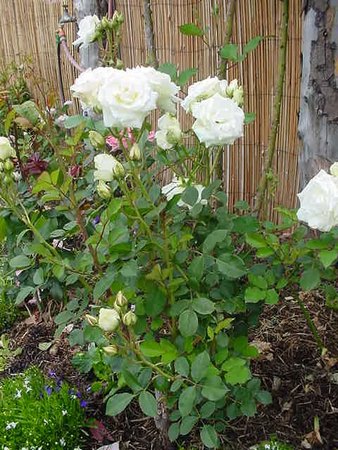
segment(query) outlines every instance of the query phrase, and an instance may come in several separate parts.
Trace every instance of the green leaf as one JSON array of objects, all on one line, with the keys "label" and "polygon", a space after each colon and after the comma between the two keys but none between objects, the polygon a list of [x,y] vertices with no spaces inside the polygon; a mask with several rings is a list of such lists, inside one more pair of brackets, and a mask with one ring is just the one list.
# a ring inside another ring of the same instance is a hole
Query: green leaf
[{"label": "green leaf", "polygon": [[214,231],[208,235],[203,244],[203,252],[205,253],[209,253],[215,248],[216,244],[217,244],[223,241],[226,237],[228,233],[228,230],[216,230]]},{"label": "green leaf", "polygon": [[204,31],[203,30],[193,23],[187,23],[180,26],[179,27],[180,32],[185,35],[190,36],[198,36],[200,37],[204,35]]},{"label": "green leaf", "polygon": [[238,45],[236,44],[227,44],[221,48],[219,54],[222,59],[230,60],[233,61],[237,61],[238,59]]},{"label": "green leaf", "polygon": [[181,387],[183,383],[183,380],[181,379],[176,379],[171,386],[170,389],[171,392],[175,392],[179,390]]},{"label": "green leaf", "polygon": [[270,392],[264,390],[260,390],[255,396],[257,400],[258,401],[264,405],[267,405],[272,403],[272,397],[270,393]]},{"label": "green leaf", "polygon": [[121,273],[123,277],[130,278],[137,277],[139,270],[137,262],[134,260],[130,260],[124,264],[121,270]]},{"label": "green leaf", "polygon": [[130,371],[123,369],[122,372],[123,377],[126,383],[131,390],[136,393],[142,390],[142,386],[140,385],[138,380],[136,378]]},{"label": "green leaf", "polygon": [[209,354],[205,351],[203,351],[203,352],[197,355],[197,356],[192,363],[191,368],[191,375],[193,379],[195,382],[199,382],[202,378],[204,378],[208,370],[210,363],[210,359]]},{"label": "green leaf", "polygon": [[219,376],[213,376],[209,377],[204,381],[202,391],[202,395],[206,398],[211,401],[217,401],[225,397],[225,396],[229,390],[225,385],[222,380]]},{"label": "green leaf", "polygon": [[195,68],[190,68],[185,70],[180,73],[177,79],[177,84],[182,87],[183,86],[188,82],[190,78],[197,74],[198,70]]},{"label": "green leaf", "polygon": [[169,63],[164,63],[160,65],[157,70],[160,72],[165,73],[169,75],[173,81],[176,81],[177,77],[177,68],[175,64]]},{"label": "green leaf", "polygon": [[175,371],[182,376],[187,377],[188,377],[190,368],[188,360],[185,357],[181,356],[175,361]]},{"label": "green leaf", "polygon": [[15,300],[15,304],[18,305],[19,305],[31,294],[35,291],[35,288],[30,286],[26,286],[21,288]]},{"label": "green leaf", "polygon": [[73,115],[75,116],[70,116],[64,121],[64,125],[66,129],[71,129],[76,127],[86,122],[86,118],[84,116],[80,115]]},{"label": "green leaf", "polygon": [[300,279],[300,285],[301,289],[305,291],[309,291],[315,288],[319,285],[320,281],[320,274],[319,270],[314,268],[311,268],[304,271]]},{"label": "green leaf", "polygon": [[256,114],[253,112],[249,112],[245,113],[245,115],[244,124],[247,125],[253,122],[256,118]]},{"label": "green leaf", "polygon": [[201,440],[206,447],[211,448],[218,448],[219,446],[219,439],[216,431],[214,427],[210,425],[204,425],[200,432],[200,436]]},{"label": "green leaf", "polygon": [[38,285],[42,285],[44,282],[44,272],[42,268],[41,267],[37,269],[34,274],[33,279],[34,284],[40,286]]},{"label": "green leaf", "polygon": [[243,54],[245,55],[257,48],[257,47],[259,44],[264,38],[263,36],[256,36],[253,38],[244,45],[243,50]]},{"label": "green leaf", "polygon": [[334,262],[338,257],[338,250],[323,250],[319,252],[319,258],[325,269],[326,268],[327,268],[333,264]]},{"label": "green leaf", "polygon": [[146,341],[140,344],[140,348],[143,354],[147,357],[157,357],[162,355],[165,351],[158,342],[154,341]]},{"label": "green leaf", "polygon": [[72,319],[74,315],[73,312],[65,310],[61,312],[55,316],[54,321],[56,325],[64,324],[71,320]]},{"label": "green leaf", "polygon": [[193,310],[189,309],[180,314],[179,319],[179,323],[178,327],[181,333],[184,337],[192,336],[196,333],[198,326],[198,318],[196,314]]},{"label": "green leaf", "polygon": [[233,255],[225,254],[216,259],[217,269],[218,267],[219,272],[223,274],[232,279],[239,278],[246,274],[247,270],[243,261],[239,256]]},{"label": "green leaf", "polygon": [[39,121],[41,118],[39,111],[36,105],[32,100],[29,100],[19,105],[13,105],[13,108],[15,111],[19,116],[24,118],[29,121],[32,125],[36,125]]},{"label": "green leaf", "polygon": [[151,417],[155,417],[157,414],[157,403],[155,398],[151,393],[147,391],[142,391],[139,397],[139,404],[142,411],[145,415]]},{"label": "green leaf", "polygon": [[199,195],[198,191],[195,187],[191,186],[188,186],[184,191],[182,194],[181,199],[183,202],[191,206],[195,205],[198,200]]},{"label": "green leaf", "polygon": [[199,282],[202,278],[204,270],[204,257],[202,256],[198,256],[193,259],[188,269],[188,273],[191,278],[195,278]]},{"label": "green leaf", "polygon": [[265,238],[261,235],[257,233],[249,233],[245,235],[245,239],[248,244],[253,247],[258,249],[267,247],[267,243]]},{"label": "green leaf", "polygon": [[277,304],[279,300],[279,296],[275,289],[269,289],[266,293],[265,303],[268,304],[272,305]]},{"label": "green leaf", "polygon": [[245,366],[238,366],[230,369],[225,375],[225,381],[229,384],[233,385],[246,383],[251,377],[251,373],[249,368]]},{"label": "green leaf", "polygon": [[94,301],[98,300],[111,286],[114,280],[114,277],[112,273],[109,273],[101,278],[95,285],[93,292],[93,295]]},{"label": "green leaf", "polygon": [[215,402],[211,401],[208,401],[201,407],[200,412],[201,419],[210,417],[214,412],[216,408]]},{"label": "green leaf", "polygon": [[173,442],[177,439],[180,433],[180,423],[178,422],[176,422],[171,424],[168,430],[168,436],[170,441]]},{"label": "green leaf", "polygon": [[248,399],[247,401],[243,402],[241,406],[240,407],[241,412],[246,416],[249,417],[251,417],[255,415],[257,410],[255,401],[252,399]]},{"label": "green leaf", "polygon": [[187,416],[182,419],[180,427],[180,435],[186,435],[190,433],[196,423],[198,422],[199,418],[195,416]]},{"label": "green leaf", "polygon": [[249,303],[256,303],[260,301],[265,299],[266,295],[266,291],[264,291],[256,287],[250,287],[246,288],[244,297],[246,302]]},{"label": "green leaf", "polygon": [[114,416],[122,412],[127,407],[134,397],[134,395],[129,393],[122,393],[120,394],[116,394],[110,397],[107,402],[106,407],[106,414],[110,416]]},{"label": "green leaf", "polygon": [[15,269],[22,269],[27,267],[30,266],[31,262],[31,260],[26,256],[22,254],[12,258],[9,262],[10,267],[14,268]]},{"label": "green leaf", "polygon": [[193,408],[196,397],[196,387],[194,386],[190,386],[186,388],[185,388],[181,394],[179,398],[178,405],[179,410],[182,416],[183,417],[188,416],[191,412]]},{"label": "green leaf", "polygon": [[198,313],[202,315],[206,315],[210,314],[215,310],[215,306],[214,303],[206,298],[201,298],[193,299],[192,305],[193,309]]}]

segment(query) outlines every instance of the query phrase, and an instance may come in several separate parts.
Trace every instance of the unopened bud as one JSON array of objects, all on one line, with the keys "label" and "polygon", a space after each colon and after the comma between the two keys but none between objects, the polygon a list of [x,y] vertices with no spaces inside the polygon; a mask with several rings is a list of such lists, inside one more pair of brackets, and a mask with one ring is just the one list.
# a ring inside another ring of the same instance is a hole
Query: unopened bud
[{"label": "unopened bud", "polygon": [[105,140],[103,136],[99,133],[95,131],[91,130],[89,133],[89,138],[90,142],[94,148],[104,148],[105,146]]},{"label": "unopened bud", "polygon": [[110,21],[106,16],[102,18],[101,23],[103,29],[105,29],[110,30],[112,26],[112,21]]},{"label": "unopened bud", "polygon": [[6,159],[6,161],[4,163],[4,169],[9,172],[10,172],[14,169],[14,165],[12,161],[10,159]]},{"label": "unopened bud", "polygon": [[125,174],[125,170],[123,166],[120,162],[117,162],[113,170],[114,174],[116,178],[123,178]]},{"label": "unopened bud", "polygon": [[181,128],[172,126],[173,127],[169,127],[166,136],[166,138],[169,144],[175,145],[181,141],[182,135]]},{"label": "unopened bud", "polygon": [[124,21],[124,17],[122,13],[119,13],[116,9],[113,15],[112,21],[113,27],[117,27],[123,23]]},{"label": "unopened bud", "polygon": [[137,320],[137,317],[132,311],[128,311],[123,317],[123,322],[127,327],[132,326],[136,324]]},{"label": "unopened bud", "polygon": [[99,196],[103,199],[110,199],[111,197],[111,192],[110,188],[104,181],[100,180],[98,183],[97,188],[97,192]]},{"label": "unopened bud", "polygon": [[93,326],[97,325],[98,321],[99,320],[95,317],[91,315],[87,314],[85,316],[86,321],[92,326]]},{"label": "unopened bud", "polygon": [[141,151],[139,146],[136,142],[131,148],[130,152],[130,156],[129,154],[131,160],[137,161],[141,160]]},{"label": "unopened bud", "polygon": [[230,98],[232,98],[234,93],[234,91],[238,89],[238,83],[237,79],[235,79],[230,82],[231,83],[227,86],[226,91],[226,95]]},{"label": "unopened bud", "polygon": [[118,349],[117,346],[113,345],[110,345],[102,348],[105,353],[110,356],[112,356],[118,353]]},{"label": "unopened bud", "polygon": [[128,301],[126,297],[123,295],[122,291],[119,291],[116,296],[115,302],[115,306],[116,305],[120,307],[124,307],[128,305]]},{"label": "unopened bud", "polygon": [[234,90],[232,98],[232,100],[236,102],[239,107],[243,106],[244,100],[244,93],[243,88],[241,85],[239,88]]}]

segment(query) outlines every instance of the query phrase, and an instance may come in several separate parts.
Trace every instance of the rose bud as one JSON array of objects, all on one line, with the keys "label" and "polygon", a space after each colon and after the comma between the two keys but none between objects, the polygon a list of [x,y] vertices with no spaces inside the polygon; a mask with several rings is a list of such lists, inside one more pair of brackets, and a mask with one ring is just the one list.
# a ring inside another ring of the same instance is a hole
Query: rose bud
[{"label": "rose bud", "polygon": [[99,313],[98,326],[103,330],[108,332],[112,332],[113,331],[119,326],[120,318],[118,313],[115,309],[101,308]]},{"label": "rose bud", "polygon": [[127,327],[132,326],[136,324],[137,320],[137,317],[132,311],[128,311],[123,317],[123,322]]}]

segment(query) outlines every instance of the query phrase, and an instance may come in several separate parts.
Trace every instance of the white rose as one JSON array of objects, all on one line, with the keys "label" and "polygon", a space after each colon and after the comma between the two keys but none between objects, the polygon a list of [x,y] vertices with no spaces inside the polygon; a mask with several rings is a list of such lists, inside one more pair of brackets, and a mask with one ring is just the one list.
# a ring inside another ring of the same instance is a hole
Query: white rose
[{"label": "white rose", "polygon": [[117,165],[120,164],[116,159],[116,158],[111,155],[107,154],[99,154],[94,157],[95,170],[94,173],[94,180],[103,181],[108,182],[113,180],[115,174],[114,172]]},{"label": "white rose", "polygon": [[16,156],[14,148],[12,147],[10,142],[8,138],[4,137],[0,137],[0,160],[6,160],[7,158],[14,157]]},{"label": "white rose", "polygon": [[[175,176],[170,183],[162,187],[161,193],[166,196],[167,200],[169,201],[176,195],[182,194],[188,186],[186,185],[187,179],[179,179]],[[201,203],[203,205],[207,205],[207,200],[202,198],[202,193],[204,189],[204,186],[196,184],[192,185],[198,192],[198,198],[195,204]],[[193,206],[187,204],[180,199],[177,204],[180,207],[187,206],[190,210]]]},{"label": "white rose", "polygon": [[122,128],[126,127],[135,128],[141,128],[143,121],[152,110],[156,109],[156,103],[159,95],[151,89],[150,85],[144,82],[144,78],[139,76],[131,71],[127,72],[120,70],[115,72],[113,77],[105,82],[99,89],[98,100],[102,107],[104,124],[108,127],[113,127]]},{"label": "white rose", "polygon": [[181,140],[182,136],[182,132],[178,120],[173,116],[167,113],[161,117],[158,121],[158,126],[159,130],[155,134],[155,138],[158,146],[163,149],[170,149]]},{"label": "white rose", "polygon": [[312,178],[302,192],[297,195],[300,201],[300,208],[297,213],[298,219],[307,223],[310,228],[317,229],[321,231],[329,231],[334,227],[338,225],[338,178],[328,174],[322,169],[316,176]]},{"label": "white rose", "polygon": [[101,329],[105,331],[110,332],[114,331],[118,326],[120,321],[120,317],[118,313],[115,309],[101,308],[99,312],[98,325]]},{"label": "white rose", "polygon": [[95,15],[88,15],[83,18],[79,23],[79,29],[77,33],[78,37],[73,43],[74,47],[75,46],[83,45],[83,47],[87,47],[93,40],[95,36],[95,32],[97,27],[100,22],[99,18]]},{"label": "white rose", "polygon": [[120,71],[116,69],[106,67],[100,67],[93,70],[89,69],[79,75],[75,82],[70,88],[73,96],[79,99],[83,108],[92,108],[101,109],[101,105],[98,99],[99,90],[103,84],[107,81],[113,79],[115,73]]},{"label": "white rose", "polygon": [[335,162],[335,163],[331,165],[330,170],[331,175],[335,177],[338,177],[338,162]]},{"label": "white rose", "polygon": [[213,97],[198,103],[193,104],[192,108],[192,112],[196,120],[192,127],[200,142],[205,143],[206,147],[223,145],[228,144],[232,144],[235,140],[243,135],[244,119],[244,112],[232,99],[225,98],[216,93]]},{"label": "white rose", "polygon": [[150,67],[143,67],[139,66],[132,69],[127,69],[127,73],[129,71],[139,76],[143,76],[145,80],[150,86],[152,90],[158,94],[157,103],[156,103],[158,108],[166,112],[175,114],[176,110],[176,105],[179,100],[176,96],[180,89],[176,84],[172,82],[170,77],[168,74],[162,73]]},{"label": "white rose", "polygon": [[184,100],[181,104],[182,106],[187,112],[191,112],[193,105],[197,103],[207,99],[211,97],[217,93],[221,94],[222,90],[225,94],[227,84],[226,80],[221,82],[217,77],[208,77],[207,79],[197,82],[188,87],[188,94]]}]

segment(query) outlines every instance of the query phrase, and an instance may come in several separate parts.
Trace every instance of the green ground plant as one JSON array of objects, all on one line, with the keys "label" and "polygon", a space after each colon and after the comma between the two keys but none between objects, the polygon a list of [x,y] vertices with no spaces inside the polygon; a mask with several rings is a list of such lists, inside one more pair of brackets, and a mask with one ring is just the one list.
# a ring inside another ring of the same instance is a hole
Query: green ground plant
[{"label": "green ground plant", "polygon": [[74,450],[80,446],[83,437],[81,429],[84,425],[85,419],[84,410],[81,406],[81,402],[76,393],[68,384],[55,379],[47,379],[39,369],[33,367],[27,370],[22,374],[3,379],[0,384],[0,446],[1,450],[29,448],[28,449]]}]

